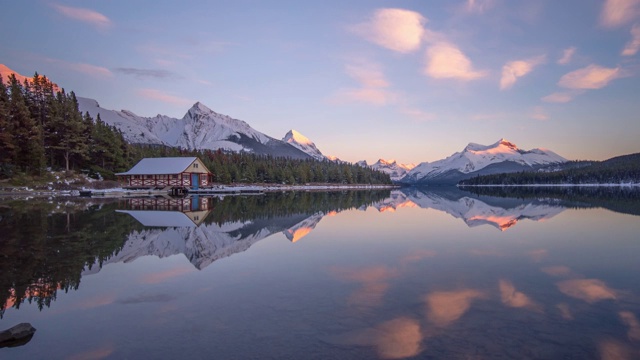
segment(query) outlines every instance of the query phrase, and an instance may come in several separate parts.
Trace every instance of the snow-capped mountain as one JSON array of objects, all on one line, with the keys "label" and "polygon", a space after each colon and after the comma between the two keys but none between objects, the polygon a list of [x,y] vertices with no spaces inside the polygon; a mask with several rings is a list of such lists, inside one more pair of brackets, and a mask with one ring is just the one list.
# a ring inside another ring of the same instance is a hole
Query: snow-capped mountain
[{"label": "snow-capped mountain", "polygon": [[290,144],[295,147],[304,152],[312,157],[317,160],[322,160],[326,158],[313,142],[302,134],[295,130],[291,129],[284,137],[282,140],[283,141]]},{"label": "snow-capped mountain", "polygon": [[363,167],[368,167],[374,170],[380,171],[390,175],[391,181],[398,181],[404,177],[408,172],[415,167],[415,164],[405,164],[399,163],[394,160],[386,160],[381,158],[375,163],[369,166],[365,160],[363,160],[356,163]]},{"label": "snow-capped mountain", "polygon": [[426,162],[420,164],[407,173],[399,182],[412,184],[429,183],[450,183],[454,184],[461,180],[480,175],[527,170],[533,170],[546,165],[566,162],[567,160],[552,151],[545,149],[535,149],[527,151],[520,149],[514,144],[502,138],[497,142],[488,146],[471,143],[466,146],[462,152],[457,152],[447,158],[430,163]]},{"label": "snow-capped mountain", "polygon": [[154,117],[141,117],[128,110],[117,111],[101,108],[96,100],[78,97],[79,109],[82,113],[87,112],[95,119],[100,114],[101,120],[120,129],[123,133],[126,140],[132,143],[149,144],[158,144],[189,149],[222,149],[234,151],[243,151],[302,159],[311,156],[289,144],[268,136],[254,129],[245,122],[214,112],[199,101],[190,108],[182,119],[178,119],[158,114]]}]

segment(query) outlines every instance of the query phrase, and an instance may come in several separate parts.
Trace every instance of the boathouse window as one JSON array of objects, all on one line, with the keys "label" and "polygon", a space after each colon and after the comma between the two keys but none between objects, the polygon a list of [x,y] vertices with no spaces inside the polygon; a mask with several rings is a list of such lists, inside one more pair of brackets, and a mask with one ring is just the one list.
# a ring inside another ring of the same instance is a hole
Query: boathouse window
[{"label": "boathouse window", "polygon": [[178,175],[177,174],[173,174],[175,175],[172,175],[172,179],[178,179]]},{"label": "boathouse window", "polygon": [[153,175],[147,175],[147,179],[153,179]]},{"label": "boathouse window", "polygon": [[196,163],[194,163],[193,166],[194,168],[198,168],[198,164]]},{"label": "boathouse window", "polygon": [[140,179],[140,175],[133,175],[133,178],[136,179]]}]

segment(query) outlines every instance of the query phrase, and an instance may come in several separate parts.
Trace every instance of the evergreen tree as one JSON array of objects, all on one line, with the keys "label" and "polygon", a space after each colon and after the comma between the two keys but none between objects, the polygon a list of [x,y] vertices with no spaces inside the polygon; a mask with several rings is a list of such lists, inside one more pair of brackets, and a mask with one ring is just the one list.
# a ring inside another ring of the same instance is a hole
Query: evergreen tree
[{"label": "evergreen tree", "polygon": [[1,75],[0,76],[0,175],[7,175],[9,174],[14,157],[15,147],[12,124],[9,120],[9,103],[10,101],[7,87],[5,85]]},{"label": "evergreen tree", "polygon": [[15,149],[13,153],[13,162],[20,170],[34,174],[40,172],[44,164],[44,150],[41,145],[42,132],[40,127],[31,117],[24,94],[24,88],[19,82],[15,76],[15,74],[11,74],[9,80],[10,98],[8,112],[8,120],[14,137],[15,145]]}]

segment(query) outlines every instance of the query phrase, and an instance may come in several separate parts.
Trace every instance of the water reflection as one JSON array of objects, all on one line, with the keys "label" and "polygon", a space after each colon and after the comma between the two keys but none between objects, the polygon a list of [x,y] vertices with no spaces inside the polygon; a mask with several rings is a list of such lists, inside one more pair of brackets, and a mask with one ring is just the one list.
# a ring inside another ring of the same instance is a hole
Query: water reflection
[{"label": "water reflection", "polygon": [[485,225],[490,225],[502,231],[506,230],[514,226],[519,222],[526,219],[536,221],[548,220],[567,209],[555,201],[546,199],[530,199],[504,198],[489,196],[478,196],[468,192],[460,190],[454,187],[448,188],[431,189],[419,188],[406,188],[393,192],[391,197],[376,205],[380,211],[405,207],[418,207],[426,209],[433,209],[445,212],[456,218],[462,219],[470,227]]},{"label": "water reflection", "polygon": [[608,287],[603,281],[596,279],[573,279],[559,282],[556,284],[559,290],[566,295],[572,297],[585,301],[589,303],[593,303],[604,300],[613,300],[617,298],[616,291]]},{"label": "water reflection", "polygon": [[[341,192],[296,192],[274,193],[263,196],[214,198],[210,197],[191,197],[179,199],[166,197],[112,200],[88,200],[8,201],[0,204],[0,258],[0,318],[8,307],[19,308],[24,301],[35,302],[40,309],[50,306],[59,291],[77,290],[82,276],[98,273],[105,264],[133,261],[143,256],[154,255],[162,258],[183,253],[197,270],[203,269],[217,260],[246,250],[255,243],[276,233],[283,233],[290,241],[295,242],[308,235],[325,214],[335,214],[344,210],[366,207],[389,196],[389,191],[345,191]],[[142,280],[145,284],[156,283],[188,273],[189,269],[152,274]]]},{"label": "water reflection", "polygon": [[[197,358],[214,351],[221,358],[415,358],[636,358],[640,353],[639,295],[637,249],[638,218],[597,209],[603,206],[633,214],[635,205],[622,199],[622,205],[584,193],[555,197],[538,193],[511,198],[501,194],[477,194],[457,189],[408,189],[378,192],[282,193],[246,197],[118,200],[114,201],[15,202],[0,204],[0,288],[3,310],[31,301],[43,308],[59,297],[55,310],[39,313],[34,306],[4,313],[6,318],[33,321],[43,335],[15,358],[41,358],[46,348],[57,358],[109,357],[118,358]],[[244,251],[276,233],[280,241],[265,241],[244,254],[221,262],[215,261]],[[61,327],[73,329],[74,342],[58,334]],[[82,289],[65,297],[58,292],[78,289],[84,275]],[[173,348],[175,341],[192,344],[187,348]],[[100,333],[87,332],[100,321]],[[440,221],[451,216],[460,220]],[[553,222],[539,222],[556,216]]]},{"label": "water reflection", "polygon": [[483,292],[473,289],[461,289],[453,291],[439,291],[431,293],[425,296],[425,300],[427,308],[428,319],[437,326],[441,327],[448,326],[463,316],[469,309],[473,300],[481,299],[486,297]]}]

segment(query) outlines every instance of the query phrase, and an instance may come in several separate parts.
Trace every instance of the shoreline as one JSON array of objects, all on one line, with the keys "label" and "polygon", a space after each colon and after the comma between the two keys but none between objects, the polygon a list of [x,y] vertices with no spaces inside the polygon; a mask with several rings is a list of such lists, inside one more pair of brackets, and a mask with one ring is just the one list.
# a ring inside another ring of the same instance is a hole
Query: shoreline
[{"label": "shoreline", "polygon": [[[400,187],[394,184],[382,184],[378,185],[370,184],[320,184],[298,185],[280,185],[268,184],[262,185],[248,184],[246,185],[217,185],[212,187],[189,192],[192,195],[212,196],[217,195],[241,195],[258,194],[270,192],[295,191],[320,191],[343,190],[369,190],[392,189]],[[49,190],[29,189],[29,187],[25,187],[21,189],[9,191],[4,190],[0,192],[0,198],[7,197],[30,197],[61,196],[78,197],[88,193],[87,197],[128,197],[151,196],[169,196],[169,192],[161,190],[139,189],[128,189],[120,188],[98,189],[89,187],[85,187],[69,190]]]},{"label": "shoreline", "polygon": [[455,185],[462,188],[465,187],[640,187],[640,183],[630,183],[620,184],[611,183],[607,184],[507,184],[490,184],[468,185]]}]

